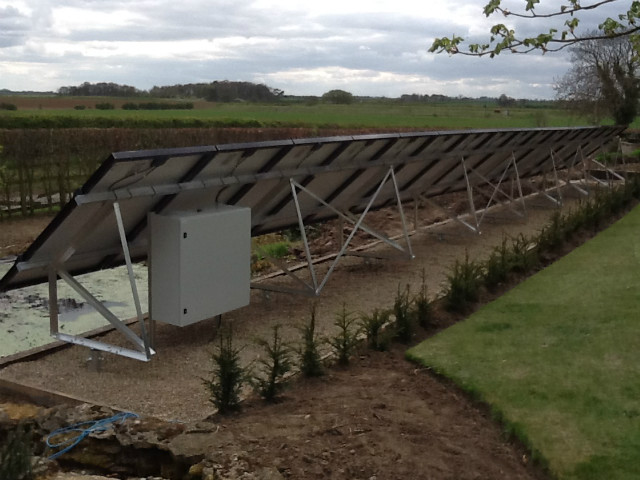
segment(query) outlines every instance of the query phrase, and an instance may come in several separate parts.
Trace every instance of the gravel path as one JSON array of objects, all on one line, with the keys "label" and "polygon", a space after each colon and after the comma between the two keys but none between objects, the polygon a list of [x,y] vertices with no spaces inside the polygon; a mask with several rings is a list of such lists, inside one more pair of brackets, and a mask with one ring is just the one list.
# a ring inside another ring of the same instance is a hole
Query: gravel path
[{"label": "gravel path", "polygon": [[[538,198],[528,201],[528,217],[526,223],[507,211],[495,210],[485,218],[481,235],[473,235],[453,221],[413,235],[411,240],[416,259],[412,261],[363,259],[356,257],[347,257],[339,264],[319,298],[313,298],[275,293],[266,296],[263,292],[252,290],[250,306],[223,315],[223,324],[232,325],[235,343],[243,346],[242,357],[247,364],[261,355],[254,342],[255,338],[270,338],[272,326],[282,325],[281,331],[287,339],[294,341],[299,337],[297,327],[307,321],[312,304],[317,304],[317,327],[321,334],[329,334],[333,328],[334,315],[344,306],[353,312],[371,312],[374,308],[391,308],[398,289],[409,285],[413,293],[419,289],[424,270],[430,296],[435,296],[440,290],[450,266],[467,251],[471,259],[483,259],[506,236],[535,233],[542,227],[554,210],[549,202]],[[207,376],[211,368],[210,355],[217,343],[217,320],[209,320],[182,328],[160,324],[157,333],[157,354],[150,362],[146,363],[106,354],[100,372],[93,371],[87,364],[88,349],[72,346],[33,361],[14,364],[0,370],[1,378],[59,391],[94,402],[161,418],[189,421],[205,418],[213,412],[200,378]],[[103,340],[126,346],[120,334],[110,333]],[[281,277],[269,280],[293,286],[289,278]],[[378,251],[389,252],[389,247],[375,247]]]}]

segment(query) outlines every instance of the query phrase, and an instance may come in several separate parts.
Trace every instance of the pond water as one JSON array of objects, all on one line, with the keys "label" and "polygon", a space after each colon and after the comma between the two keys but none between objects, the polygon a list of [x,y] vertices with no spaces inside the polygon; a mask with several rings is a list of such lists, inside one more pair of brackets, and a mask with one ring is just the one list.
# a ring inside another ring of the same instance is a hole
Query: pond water
[{"label": "pond water", "polygon": [[[49,332],[48,293],[48,284],[43,284],[0,293],[0,357],[9,355],[53,342]],[[78,281],[120,319],[128,319],[136,316],[136,313],[126,267],[113,268],[75,277]],[[61,332],[71,334],[81,334],[96,328],[109,324],[104,318],[69,286],[63,280],[58,280],[59,328]],[[143,313],[148,309],[147,267],[137,263],[133,268]],[[0,277],[7,272],[13,263],[0,263]]]}]

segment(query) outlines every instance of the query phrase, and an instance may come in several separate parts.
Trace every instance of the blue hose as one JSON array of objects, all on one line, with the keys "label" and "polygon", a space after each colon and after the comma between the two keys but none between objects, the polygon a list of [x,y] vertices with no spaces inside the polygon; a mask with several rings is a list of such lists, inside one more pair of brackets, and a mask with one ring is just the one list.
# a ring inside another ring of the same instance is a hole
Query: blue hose
[{"label": "blue hose", "polygon": [[[99,420],[82,422],[66,427],[60,428],[48,435],[46,442],[47,446],[53,449],[61,449],[47,458],[50,460],[56,459],[73,448],[92,432],[104,432],[110,428],[120,420],[120,425],[129,418],[138,418],[138,414],[127,412],[121,412],[111,417]],[[77,434],[57,443],[53,443],[52,439],[58,436],[74,432]]]}]

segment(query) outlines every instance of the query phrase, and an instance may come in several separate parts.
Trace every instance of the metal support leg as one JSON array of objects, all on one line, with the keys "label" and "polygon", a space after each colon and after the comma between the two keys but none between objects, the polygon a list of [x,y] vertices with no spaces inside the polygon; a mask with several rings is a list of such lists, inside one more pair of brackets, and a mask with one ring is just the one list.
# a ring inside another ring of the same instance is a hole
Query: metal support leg
[{"label": "metal support leg", "polygon": [[[135,280],[119,204],[115,201],[113,206],[123,250],[137,315],[141,330],[142,339],[134,332],[96,298],[70,274],[64,268],[64,263],[75,250],[74,242],[56,256],[50,267],[49,275],[49,305],[50,327],[51,334],[56,338],[63,341],[84,346],[96,350],[104,351],[139,360],[149,361],[154,352],[150,346]],[[138,350],[133,350],[78,336],[64,334],[59,331],[59,317],[57,293],[57,280],[58,276],[63,280],[82,297],[102,316],[131,342],[136,346]],[[103,221],[106,214],[104,205],[100,216],[88,223],[95,223]]]},{"label": "metal support leg", "polygon": [[524,218],[527,219],[527,212],[526,205],[522,188],[522,184],[519,173],[517,163],[515,156],[515,153],[512,152],[512,159],[514,167],[515,177],[517,187],[519,196],[519,200],[521,204],[522,209]]},{"label": "metal support leg", "polygon": [[558,204],[559,207],[563,205],[563,201],[562,194],[560,188],[560,184],[556,164],[555,157],[553,149],[550,152],[551,159],[552,161],[553,173]]},{"label": "metal support leg", "polygon": [[[512,157],[506,164],[497,182],[491,180],[478,171],[468,166],[462,157],[462,165],[466,186],[469,209],[468,216],[473,218],[474,222],[470,223],[438,204],[434,200],[423,195],[419,197],[424,202],[437,208],[445,213],[450,218],[476,234],[480,234],[480,228],[486,214],[493,205],[499,203],[504,205],[521,218],[527,219],[527,213],[522,184],[515,155],[512,151]],[[483,195],[488,199],[486,206],[480,210],[475,209],[474,190]],[[472,174],[491,188],[490,193],[483,189],[481,184],[477,183],[473,184],[469,179]],[[508,192],[505,187],[508,178],[512,189]],[[514,207],[515,203],[520,203],[520,211]],[[498,201],[498,196],[504,197],[504,201]]]},{"label": "metal support leg", "polygon": [[[552,169],[554,182],[552,187],[548,187],[547,177],[550,171],[546,169],[542,171],[542,187],[537,186],[536,188],[538,192],[538,194],[542,196],[553,203],[556,207],[560,208],[562,205],[562,197],[560,191],[559,179],[557,173],[553,152],[551,149],[550,153],[552,162]],[[550,193],[553,189],[556,193],[555,197]]]},{"label": "metal support leg", "polygon": [[49,297],[49,306],[50,328],[50,333],[53,337],[59,332],[59,314],[57,290],[57,273],[54,268],[50,268],[48,277]]},{"label": "metal support leg", "polygon": [[151,358],[150,348],[144,319],[139,298],[137,286],[135,281],[129,249],[119,204],[118,202],[114,202],[113,206],[125,259],[128,274],[137,316],[141,331],[142,339],[144,344],[144,348],[147,360]]},{"label": "metal support leg", "polygon": [[318,285],[317,294],[321,291],[343,255],[344,255],[351,241],[360,227],[364,219],[384,185],[393,171],[392,167],[382,181],[371,198],[365,209],[360,216],[346,240],[343,246],[332,263],[328,271],[319,286]]},{"label": "metal support leg", "polygon": [[[589,196],[589,188],[587,180],[586,164],[583,156],[582,151],[579,145],[573,159],[567,170],[567,175],[568,177],[565,183],[572,188],[582,195]],[[579,160],[582,166],[581,179],[581,186],[578,186],[574,180],[572,180],[572,176],[575,167]]]},{"label": "metal support leg", "polygon": [[393,167],[390,170],[396,198],[396,203],[399,213],[401,219],[403,235],[407,244],[408,254],[411,259],[415,258],[413,253],[408,231],[400,194],[399,189]]},{"label": "metal support leg", "polygon": [[270,258],[275,264],[281,268],[283,272],[297,282],[302,285],[302,290],[279,286],[274,286],[262,283],[258,284],[252,283],[250,287],[266,291],[273,291],[287,293],[294,293],[314,296],[318,294],[318,282],[304,223],[299,201],[297,189],[298,185],[293,179],[290,179],[291,190],[298,220],[298,224],[301,234],[307,267],[310,273],[312,284],[307,283],[288,268],[284,262],[279,259]]},{"label": "metal support leg", "polygon": [[589,195],[591,194],[591,188],[590,184],[588,180],[589,176],[587,168],[587,161],[584,157],[582,150],[580,149],[581,158],[582,162],[582,169],[583,183],[588,196]]},{"label": "metal support leg", "polygon": [[480,226],[474,202],[473,195],[473,188],[469,180],[467,169],[464,157],[462,157],[461,160],[466,185],[469,207],[470,212],[474,219],[475,225],[475,229],[476,233],[480,234]]},{"label": "metal support leg", "polygon": [[622,140],[623,139],[619,138],[616,154],[616,166],[618,165],[617,160],[619,158],[620,158],[622,166],[622,170],[625,181],[625,182],[628,181],[628,172],[626,168],[625,156],[623,155],[622,150]]},{"label": "metal support leg", "polygon": [[[98,300],[83,286],[68,273],[63,270],[58,270],[58,275],[68,284],[119,331],[130,341],[137,346],[139,350],[132,350],[84,338],[58,333],[54,336],[61,340],[120,355],[140,360],[147,361],[151,358],[146,355],[144,342],[137,335]],[[150,354],[154,352],[150,349]]]},{"label": "metal support leg", "polygon": [[[513,213],[522,218],[526,218],[526,208],[519,173],[517,167],[517,162],[512,151],[512,159],[508,162],[499,179],[497,184],[495,184],[483,175],[472,169],[470,171],[490,186],[493,190],[478,222],[480,226],[489,208],[494,204],[498,193],[506,198],[506,205]],[[508,173],[513,170],[511,177],[511,192],[507,193],[501,188]],[[521,204],[522,213],[512,207],[517,201]],[[514,189],[517,185],[518,194],[518,198],[515,198]]]},{"label": "metal support leg", "polygon": [[313,291],[314,293],[318,291],[318,282],[313,264],[309,245],[306,233],[305,227],[297,193],[297,182],[290,178],[290,183],[295,204],[299,227],[301,232],[301,236],[303,240],[305,254],[307,261],[313,284]]}]

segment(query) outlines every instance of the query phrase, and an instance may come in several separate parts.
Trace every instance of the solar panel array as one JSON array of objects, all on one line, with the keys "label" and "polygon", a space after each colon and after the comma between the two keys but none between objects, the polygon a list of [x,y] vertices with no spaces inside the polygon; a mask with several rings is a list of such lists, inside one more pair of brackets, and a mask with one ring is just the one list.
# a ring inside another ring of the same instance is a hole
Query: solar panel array
[{"label": "solar panel array", "polygon": [[[430,132],[300,139],[267,142],[112,153],[0,281],[0,291],[47,281],[50,264],[63,260],[66,271],[77,274],[120,265],[124,260],[112,204],[119,201],[132,258],[142,261],[147,255],[147,214],[204,208],[217,204],[239,205],[251,208],[251,231],[253,236],[297,226],[298,221],[290,184],[292,179],[338,210],[356,212],[363,210],[384,176],[393,167],[402,200],[410,200],[418,194],[429,197],[467,190],[464,165],[492,181],[497,181],[507,163],[515,158],[520,178],[532,177],[549,170],[553,162],[558,169],[571,165],[580,149],[585,156],[595,152],[623,131],[624,127],[604,127],[521,129]],[[299,196],[299,202],[307,224],[335,217],[335,212],[310,196]],[[386,183],[371,208],[382,208],[396,201],[394,185]],[[478,177],[469,178],[470,182],[482,182]]]}]

